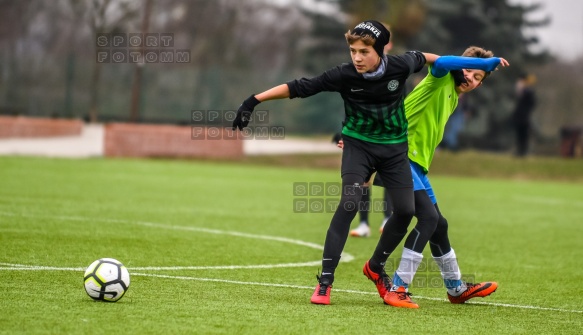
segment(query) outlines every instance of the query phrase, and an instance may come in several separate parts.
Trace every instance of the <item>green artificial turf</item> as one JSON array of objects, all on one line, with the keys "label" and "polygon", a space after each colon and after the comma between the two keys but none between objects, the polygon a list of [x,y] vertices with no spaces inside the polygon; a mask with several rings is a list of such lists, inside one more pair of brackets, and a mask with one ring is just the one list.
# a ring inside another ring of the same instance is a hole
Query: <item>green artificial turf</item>
[{"label": "green artificial turf", "polygon": [[[294,203],[303,199],[318,201],[335,200],[334,195],[294,195],[294,184],[338,183],[339,171],[220,162],[175,161],[169,160],[63,159],[0,157],[0,334],[120,333],[125,334],[362,334],[385,333],[432,334],[488,334],[579,333],[583,327],[583,241],[583,186],[576,182],[457,177],[437,175],[430,176],[442,211],[449,223],[450,238],[464,276],[476,281],[495,280],[501,286],[492,296],[459,305],[450,305],[428,250],[417,281],[410,289],[420,310],[398,309],[384,305],[374,286],[362,274],[362,265],[371,255],[377,242],[382,214],[378,211],[371,213],[372,237],[367,239],[349,238],[332,292],[332,306],[310,305],[324,240],[332,213],[294,212]],[[123,262],[130,271],[132,285],[124,297],[116,303],[94,302],[83,290],[83,270],[96,259],[109,256]],[[382,191],[375,187],[372,199],[381,197]],[[400,256],[401,246],[391,258],[394,262]]]}]

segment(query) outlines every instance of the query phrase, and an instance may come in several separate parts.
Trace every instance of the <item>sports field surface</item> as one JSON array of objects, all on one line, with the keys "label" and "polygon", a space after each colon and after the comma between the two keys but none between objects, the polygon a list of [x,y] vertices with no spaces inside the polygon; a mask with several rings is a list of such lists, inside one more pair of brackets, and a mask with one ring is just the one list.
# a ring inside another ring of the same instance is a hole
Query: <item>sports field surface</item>
[{"label": "sports field surface", "polygon": [[[500,287],[491,297],[474,299],[463,305],[450,304],[427,249],[425,255],[426,267],[418,272],[419,281],[410,288],[419,310],[398,309],[384,305],[373,284],[362,275],[362,267],[374,249],[382,216],[379,210],[371,214],[373,237],[348,240],[332,291],[332,305],[310,305],[331,212],[317,213],[293,207],[305,200],[315,205],[320,201],[335,200],[333,194],[298,194],[297,185],[333,185],[339,181],[339,170],[266,166],[228,162],[207,162],[164,160],[64,159],[0,157],[0,334],[394,334],[580,334],[583,328],[583,186],[580,182],[431,175],[441,209],[450,224],[450,236],[464,277],[479,281],[496,280]],[[94,260],[106,257],[118,259],[128,268],[132,279],[128,293],[117,303],[94,302],[83,290],[83,272]],[[372,198],[378,199],[383,192],[375,187]],[[390,259],[398,259],[402,247]]]}]

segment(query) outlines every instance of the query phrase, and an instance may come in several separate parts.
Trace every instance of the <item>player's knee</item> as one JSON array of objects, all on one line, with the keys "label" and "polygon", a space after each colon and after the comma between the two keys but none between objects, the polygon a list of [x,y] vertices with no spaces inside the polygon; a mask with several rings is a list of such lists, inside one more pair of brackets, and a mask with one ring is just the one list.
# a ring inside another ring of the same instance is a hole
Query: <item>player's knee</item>
[{"label": "player's knee", "polygon": [[429,239],[434,233],[436,229],[437,225],[437,218],[433,219],[429,217],[425,217],[423,218],[417,217],[418,219],[415,229]]},{"label": "player's knee", "polygon": [[404,206],[394,207],[393,210],[393,214],[391,215],[395,215],[403,218],[407,218],[410,220],[412,219],[415,213],[415,210],[413,205],[410,206],[406,205]]},{"label": "player's knee", "polygon": [[360,201],[364,193],[363,178],[358,175],[354,174],[348,174],[343,176],[342,185],[342,193],[340,201],[340,206],[343,206],[344,210],[350,211],[357,210]]},{"label": "player's knee", "polygon": [[435,233],[441,235],[443,235],[447,234],[448,228],[448,223],[446,219],[446,218],[441,215],[439,215],[437,221],[437,225],[435,229]]},{"label": "player's knee", "polygon": [[418,226],[425,231],[433,233],[436,229],[438,225],[438,216],[429,215],[422,218],[418,217],[418,221],[417,226]]},{"label": "player's knee", "polygon": [[339,205],[347,211],[353,211],[358,210],[360,202],[362,198],[363,193],[360,187],[355,186],[353,187],[345,187],[341,197]]},{"label": "player's knee", "polygon": [[343,194],[341,198],[339,206],[341,206],[347,211],[352,212],[350,211],[355,211],[359,209],[359,206],[362,195],[358,195],[350,194],[351,195]]}]

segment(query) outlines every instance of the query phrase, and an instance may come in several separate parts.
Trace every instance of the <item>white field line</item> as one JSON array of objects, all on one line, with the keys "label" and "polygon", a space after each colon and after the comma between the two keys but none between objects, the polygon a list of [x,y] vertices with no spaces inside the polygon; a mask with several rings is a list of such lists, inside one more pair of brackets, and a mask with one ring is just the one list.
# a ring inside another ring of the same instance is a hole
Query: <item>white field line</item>
[{"label": "white field line", "polygon": [[[155,267],[126,267],[132,271],[170,271],[193,270],[223,270],[246,269],[268,269],[277,268],[300,267],[317,266],[321,265],[321,261],[312,261],[314,262],[294,263],[266,264],[260,265],[223,266],[177,266]],[[79,271],[83,272],[87,268],[77,267],[79,268],[71,267],[62,267],[40,266],[7,263],[6,263],[0,262],[0,270],[21,270],[26,271],[26,270],[69,271]]]},{"label": "white field line", "polygon": [[[79,217],[61,216],[46,216],[0,212],[1,216],[18,216],[34,218],[50,218],[60,220],[70,220],[88,222],[98,221],[102,222],[132,224],[165,229],[195,231],[207,233],[228,235],[242,237],[277,241],[287,243],[295,244],[317,249],[322,250],[322,246],[312,243],[285,238],[263,235],[259,235],[236,232],[184,226],[166,225],[156,223],[111,219],[99,219]],[[128,270],[146,271],[179,270],[237,269],[267,268],[312,266],[319,265],[321,261],[314,261],[312,262],[264,265],[228,266],[195,266],[151,267],[142,267],[128,268]],[[226,283],[230,284],[303,289],[313,290],[313,286],[304,286],[255,282],[236,281],[212,278],[202,278],[183,276],[175,276],[156,274],[136,273],[132,272],[132,275],[148,277],[171,279]],[[0,263],[0,271],[76,271],[83,272],[86,268],[40,266],[5,263]],[[492,306],[525,309],[574,313],[583,313],[581,310],[572,310],[534,306],[487,302],[471,302],[470,304],[476,304]],[[376,295],[377,293],[352,290],[335,289],[335,292],[340,292],[371,295]],[[415,299],[420,299],[438,301],[448,301],[440,298],[427,297],[415,295]],[[347,262],[351,261],[355,257],[344,252],[342,256],[342,261]]]},{"label": "white field line", "polygon": [[[18,216],[28,218],[38,218],[73,221],[90,222],[100,222],[115,223],[137,225],[154,228],[173,230],[177,230],[198,232],[247,238],[280,242],[298,245],[319,250],[323,250],[323,246],[314,243],[282,237],[252,234],[240,232],[186,226],[168,225],[150,222],[125,220],[102,218],[92,218],[68,216],[54,216],[40,215],[16,213],[0,212],[0,216],[9,216],[13,217]],[[204,270],[213,269],[220,270],[277,268],[290,267],[302,267],[317,266],[321,264],[321,260],[307,262],[295,263],[270,264],[227,266],[183,266],[161,267],[147,267],[127,268],[131,269],[144,271],[151,270]],[[355,258],[351,254],[343,252],[341,256],[341,262],[350,262]]]},{"label": "white field line", "polygon": [[[132,275],[148,277],[171,279],[215,282],[242,285],[249,285],[288,288],[313,290],[314,286],[304,286],[281,284],[275,284],[256,282],[249,282],[228,280],[209,278],[200,278],[184,276],[175,276],[154,274],[138,273],[133,273]],[[474,304],[522,309],[527,309],[547,311],[552,311],[574,313],[583,313],[583,310],[571,310],[556,308],[552,308],[524,305],[519,305],[490,302],[477,302],[474,301],[470,302],[466,302],[467,305]],[[367,292],[354,290],[334,289],[335,292],[341,292],[357,294],[372,295],[379,295],[375,292]],[[418,299],[447,302],[448,300],[440,298],[427,297],[415,295],[415,299]]]},{"label": "white field line", "polygon": [[9,270],[22,271],[27,271],[25,270],[34,271],[75,271],[84,272],[86,268],[78,267],[60,267],[44,266],[26,265],[20,264],[6,263],[0,262],[0,270],[11,271]]},{"label": "white field line", "polygon": [[[303,286],[297,285],[239,281],[214,278],[206,278],[183,276],[178,276],[132,272],[131,276],[137,276],[159,278],[165,279],[184,280],[222,283],[238,285],[247,285],[286,288],[313,290],[314,286]],[[74,271],[83,272],[86,268],[80,268],[36,266],[6,263],[0,263],[0,270],[25,271]],[[504,303],[488,302],[472,301],[467,303],[469,305],[474,304],[500,307],[546,311],[550,311],[583,314],[583,310],[573,310],[535,306],[508,304]],[[347,293],[367,295],[377,295],[376,292],[340,289],[336,289],[333,291]],[[447,299],[415,295],[415,299],[447,302]]]}]

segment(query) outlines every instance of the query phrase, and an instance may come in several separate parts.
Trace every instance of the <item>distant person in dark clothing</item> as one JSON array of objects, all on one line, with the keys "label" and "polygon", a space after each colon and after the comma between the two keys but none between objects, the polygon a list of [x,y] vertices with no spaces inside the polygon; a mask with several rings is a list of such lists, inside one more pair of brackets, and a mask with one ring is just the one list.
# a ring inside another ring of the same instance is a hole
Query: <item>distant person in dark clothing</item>
[{"label": "distant person in dark clothing", "polygon": [[520,76],[516,84],[517,100],[513,115],[513,124],[516,136],[516,156],[523,157],[528,153],[528,148],[531,126],[531,115],[536,105],[536,95],[533,87],[536,82],[536,77],[532,74],[525,74]]}]

